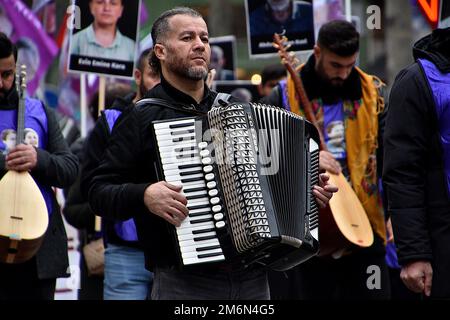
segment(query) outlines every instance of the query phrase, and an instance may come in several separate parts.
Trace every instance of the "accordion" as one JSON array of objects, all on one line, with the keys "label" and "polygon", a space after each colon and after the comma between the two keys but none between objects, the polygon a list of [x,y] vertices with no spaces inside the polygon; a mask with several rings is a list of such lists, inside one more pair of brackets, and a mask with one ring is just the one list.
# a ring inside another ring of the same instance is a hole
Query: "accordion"
[{"label": "accordion", "polygon": [[285,110],[271,106],[249,103],[225,103],[212,109],[204,116],[181,118],[152,122],[154,137],[159,150],[157,167],[160,179],[183,187],[182,191],[187,199],[188,217],[177,227],[172,228],[182,266],[219,262],[225,260],[245,266],[257,263],[278,271],[290,269],[317,254],[319,246],[318,239],[318,208],[312,193],[312,186],[318,183],[319,159],[319,136],[315,127],[303,118]]}]

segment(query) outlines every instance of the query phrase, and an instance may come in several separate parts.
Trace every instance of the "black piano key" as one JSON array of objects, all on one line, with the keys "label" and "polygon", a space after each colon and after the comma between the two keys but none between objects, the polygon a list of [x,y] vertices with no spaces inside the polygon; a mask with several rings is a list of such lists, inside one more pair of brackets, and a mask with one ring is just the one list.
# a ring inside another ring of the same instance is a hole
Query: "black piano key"
[{"label": "black piano key", "polygon": [[194,124],[193,122],[189,122],[187,123],[181,123],[169,125],[169,128],[172,129],[187,127],[195,125]]},{"label": "black piano key", "polygon": [[188,141],[194,140],[194,136],[190,136],[192,137],[185,137],[175,138],[171,141],[175,142],[179,142]]},{"label": "black piano key", "polygon": [[196,149],[196,147],[194,146],[190,146],[192,147],[182,147],[173,149],[176,151],[174,152],[180,152],[195,151]]},{"label": "black piano key", "polygon": [[194,129],[190,129],[192,130],[186,130],[171,132],[171,135],[174,136],[178,135],[189,134],[194,133]]},{"label": "black piano key", "polygon": [[215,228],[206,228],[208,229],[194,230],[193,229],[192,234],[196,235],[199,234],[210,232],[216,231],[215,230]]},{"label": "black piano key", "polygon": [[182,159],[195,158],[196,156],[196,154],[194,153],[184,153],[180,155],[178,155],[177,154],[176,159]]},{"label": "black piano key", "polygon": [[206,186],[204,187],[193,188],[183,189],[183,191],[186,195],[186,193],[196,192],[208,190],[206,188]]},{"label": "black piano key", "polygon": [[191,217],[195,217],[205,215],[210,213],[212,211],[210,210],[206,211],[205,211],[194,213],[190,213],[188,214],[190,218]]},{"label": "black piano key", "polygon": [[198,178],[193,178],[181,179],[181,183],[187,183],[191,182],[204,181],[204,177],[196,177]]},{"label": "black piano key", "polygon": [[187,196],[186,199],[188,200],[199,199],[203,198],[207,198],[209,196],[206,194],[202,194],[200,195]]},{"label": "black piano key", "polygon": [[193,168],[196,168],[202,165],[200,164],[185,164],[187,165],[182,165],[178,166],[178,169],[181,170]]},{"label": "black piano key", "polygon": [[208,204],[202,204],[204,205],[200,205],[188,206],[186,207],[190,210],[201,209],[205,208],[209,208],[211,206]]},{"label": "black piano key", "polygon": [[196,248],[196,251],[200,252],[203,251],[218,249],[221,249],[220,245],[213,245],[215,246],[210,246],[198,248]]},{"label": "black piano key", "polygon": [[224,255],[222,254],[224,253],[219,252],[215,253],[201,254],[198,255],[199,260],[201,258],[215,257],[214,256]]},{"label": "black piano key", "polygon": [[195,220],[191,220],[190,223],[191,224],[193,225],[201,223],[213,221],[213,218],[211,217],[209,218],[199,219]]},{"label": "black piano key", "polygon": [[178,174],[181,176],[186,176],[196,174],[200,174],[204,172],[200,169],[200,170],[191,171],[181,172]]},{"label": "black piano key", "polygon": [[208,240],[217,239],[217,236],[215,235],[211,236],[206,236],[194,238],[193,239],[195,242],[200,241],[204,241]]}]

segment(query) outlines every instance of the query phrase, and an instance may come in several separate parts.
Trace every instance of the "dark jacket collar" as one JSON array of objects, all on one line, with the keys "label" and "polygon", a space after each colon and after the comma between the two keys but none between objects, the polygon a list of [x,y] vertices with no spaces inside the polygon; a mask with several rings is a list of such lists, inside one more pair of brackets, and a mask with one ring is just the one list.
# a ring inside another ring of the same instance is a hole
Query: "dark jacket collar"
[{"label": "dark jacket collar", "polygon": [[413,50],[413,54],[415,60],[421,58],[429,60],[435,64],[439,70],[445,73],[450,73],[450,28],[445,29],[436,29],[430,34],[417,41],[414,45]]},{"label": "dark jacket collar", "polygon": [[211,91],[205,83],[204,95],[202,101],[199,103],[192,97],[177,89],[173,86],[161,75],[161,80],[159,84],[155,86],[152,90],[148,91],[145,96],[146,98],[157,97],[161,98],[161,94],[163,99],[179,103],[196,108],[197,109],[204,104],[206,100],[211,96]]},{"label": "dark jacket collar", "polygon": [[133,92],[131,93],[130,93],[124,97],[118,97],[115,99],[111,108],[114,109],[122,111],[126,109],[128,107],[130,107],[134,105],[134,103],[133,101],[136,96],[136,94],[137,93]]},{"label": "dark jacket collar", "polygon": [[302,68],[301,73],[302,80],[309,99],[311,100],[319,98],[322,98],[324,103],[334,103],[340,100],[352,100],[352,101],[361,99],[362,95],[361,81],[357,71],[354,67],[349,76],[342,87],[336,88],[332,86],[318,75],[315,69],[315,56],[311,55],[304,67]]},{"label": "dark jacket collar", "polygon": [[19,99],[15,84],[13,86],[8,93],[5,98],[0,99],[0,109],[3,110],[8,110],[17,108]]}]

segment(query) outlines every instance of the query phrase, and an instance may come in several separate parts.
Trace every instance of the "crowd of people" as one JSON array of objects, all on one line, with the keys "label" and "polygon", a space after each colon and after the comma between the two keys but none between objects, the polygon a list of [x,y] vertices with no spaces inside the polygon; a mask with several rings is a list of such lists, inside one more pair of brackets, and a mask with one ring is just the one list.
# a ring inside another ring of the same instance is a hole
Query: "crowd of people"
[{"label": "crowd of people", "polygon": [[[56,279],[68,276],[67,236],[53,188],[63,188],[67,200],[62,211],[67,221],[80,231],[80,252],[91,243],[100,243],[103,262],[101,270],[90,269],[88,253],[82,255],[80,300],[177,300],[258,300],[279,299],[324,300],[450,298],[450,281],[447,271],[450,267],[450,125],[450,28],[436,30],[416,43],[413,48],[414,62],[399,73],[388,96],[384,82],[357,67],[361,36],[351,23],[339,20],[328,22],[321,27],[312,54],[307,61],[296,69],[327,149],[319,152],[320,179],[311,192],[320,208],[319,228],[323,215],[330,215],[329,204],[339,191],[330,178],[341,174],[348,180],[362,207],[371,227],[373,242],[365,247],[348,242],[333,252],[316,256],[286,271],[274,271],[258,264],[244,266],[228,261],[199,265],[193,268],[180,268],[177,258],[176,242],[171,231],[180,226],[189,214],[188,199],[181,186],[163,180],[154,165],[158,160],[158,148],[152,138],[152,122],[203,115],[223,97],[211,89],[207,81],[215,48],[210,48],[207,24],[200,13],[188,7],[178,7],[164,12],[154,21],[151,32],[154,47],[141,52],[134,73],[136,92],[129,84],[115,83],[106,87],[105,111],[98,111],[98,95],[90,103],[91,116],[96,122],[88,137],[76,140],[70,147],[64,139],[53,110],[37,99],[25,98],[25,133],[19,138],[16,116],[21,99],[15,83],[17,48],[5,34],[0,34],[0,177],[10,170],[30,172],[48,205],[49,224],[37,254],[26,262],[17,264],[0,262],[0,300],[32,299],[49,300],[54,299]],[[258,89],[262,98],[259,102],[303,116],[309,111],[299,98],[298,85],[281,63],[262,68],[262,81]],[[272,11],[292,7],[289,1],[269,1]],[[122,1],[116,1],[114,9],[118,19],[123,9]],[[95,215],[102,216],[102,231],[95,230]],[[242,102],[238,97],[232,96],[220,103]],[[95,14],[97,1],[90,0],[90,9]],[[96,21],[90,28],[97,32]]]}]

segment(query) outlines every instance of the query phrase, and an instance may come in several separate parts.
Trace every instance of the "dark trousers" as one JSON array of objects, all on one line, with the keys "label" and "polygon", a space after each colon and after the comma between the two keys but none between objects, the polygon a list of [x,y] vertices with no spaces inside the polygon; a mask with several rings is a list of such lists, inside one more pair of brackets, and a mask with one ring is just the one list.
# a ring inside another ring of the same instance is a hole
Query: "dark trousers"
[{"label": "dark trousers", "polygon": [[292,269],[285,272],[269,272],[269,281],[272,298],[277,300],[288,299],[315,300],[365,300],[390,299],[390,285],[388,268],[385,262],[385,254],[382,243],[375,244],[366,249],[361,249],[347,256],[337,259],[315,257]]},{"label": "dark trousers", "polygon": [[266,271],[262,270],[254,270],[236,271],[230,272],[217,270],[216,272],[194,271],[177,271],[173,269],[167,269],[155,268],[153,286],[151,297],[152,300],[268,300],[270,297]]},{"label": "dark trousers", "polygon": [[81,253],[80,266],[80,288],[78,291],[78,300],[103,300],[103,280],[104,280],[103,276],[91,275],[93,276],[89,276],[84,257]]},{"label": "dark trousers", "polygon": [[0,300],[54,300],[56,284],[56,279],[38,279],[37,274],[36,258],[33,258],[25,263],[17,264],[4,264],[0,263]]}]

